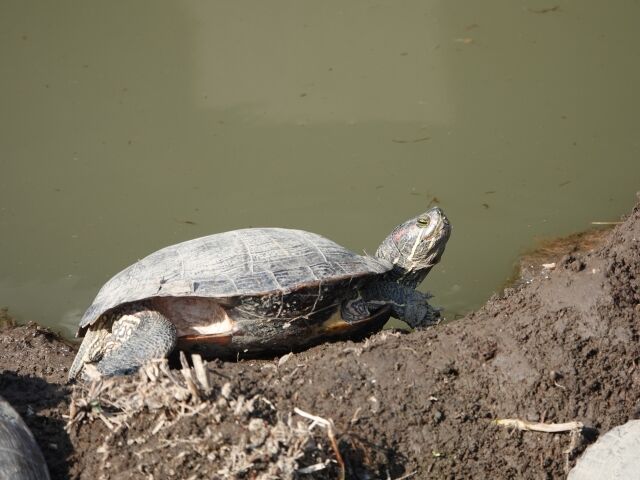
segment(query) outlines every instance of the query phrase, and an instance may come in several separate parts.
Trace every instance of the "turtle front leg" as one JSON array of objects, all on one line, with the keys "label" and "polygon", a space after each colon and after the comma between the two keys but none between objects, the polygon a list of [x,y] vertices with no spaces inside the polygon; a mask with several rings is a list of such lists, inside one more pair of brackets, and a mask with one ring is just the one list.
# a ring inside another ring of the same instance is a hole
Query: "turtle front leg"
[{"label": "turtle front leg", "polygon": [[367,287],[363,292],[364,297],[368,305],[374,306],[391,305],[392,309],[392,314],[394,317],[404,321],[412,328],[422,328],[434,325],[438,323],[440,319],[440,311],[429,304],[428,301],[431,296],[395,282],[377,282]]},{"label": "turtle front leg", "polygon": [[124,375],[133,373],[146,362],[155,358],[165,358],[174,349],[177,342],[177,334],[175,326],[165,317],[157,311],[149,310],[142,310],[130,314],[124,315],[113,323],[111,335],[107,340],[102,358],[96,365],[97,370],[104,376]]}]

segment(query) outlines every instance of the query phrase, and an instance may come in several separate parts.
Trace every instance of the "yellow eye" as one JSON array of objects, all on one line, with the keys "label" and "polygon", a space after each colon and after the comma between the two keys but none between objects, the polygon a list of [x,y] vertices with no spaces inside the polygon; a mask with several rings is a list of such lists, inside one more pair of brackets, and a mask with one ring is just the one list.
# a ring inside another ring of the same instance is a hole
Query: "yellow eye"
[{"label": "yellow eye", "polygon": [[423,227],[427,227],[430,223],[431,220],[429,216],[422,216],[418,218],[417,222],[418,226]]}]

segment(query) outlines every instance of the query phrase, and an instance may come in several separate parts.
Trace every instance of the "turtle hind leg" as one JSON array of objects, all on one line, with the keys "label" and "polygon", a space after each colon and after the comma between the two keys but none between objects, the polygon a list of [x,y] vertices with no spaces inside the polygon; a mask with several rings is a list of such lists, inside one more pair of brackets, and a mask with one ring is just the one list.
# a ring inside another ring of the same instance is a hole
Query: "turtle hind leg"
[{"label": "turtle hind leg", "polygon": [[175,347],[177,340],[177,332],[172,322],[158,312],[150,310],[142,310],[124,315],[114,322],[111,334],[106,344],[103,358],[95,365],[101,375],[105,376],[124,375],[133,373],[146,362],[155,358],[165,358]]},{"label": "turtle hind leg", "polygon": [[84,364],[94,362],[102,358],[107,340],[110,335],[109,331],[104,327],[104,321],[100,320],[94,325],[89,327],[71,366],[68,375],[68,380],[70,381],[76,378],[83,368]]}]

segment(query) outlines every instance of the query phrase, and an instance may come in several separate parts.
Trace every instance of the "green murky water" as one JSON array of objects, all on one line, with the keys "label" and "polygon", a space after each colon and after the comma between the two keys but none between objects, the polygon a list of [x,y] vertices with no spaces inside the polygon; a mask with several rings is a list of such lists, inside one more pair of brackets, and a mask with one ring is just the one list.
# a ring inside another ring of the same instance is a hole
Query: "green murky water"
[{"label": "green murky water", "polygon": [[587,229],[592,221],[615,220],[630,209],[640,185],[640,139],[637,116],[640,109],[640,44],[637,37],[638,2],[564,1],[466,1],[358,2],[326,1],[154,2],[5,1],[0,6],[0,304],[21,320],[32,319],[72,335],[77,320],[104,281],[125,266],[160,247],[197,236],[248,226],[285,226],[319,232],[355,250],[372,252],[394,225],[437,201],[449,216],[455,229],[443,262],[424,283],[451,317],[477,307],[508,278],[517,255],[537,238]]}]

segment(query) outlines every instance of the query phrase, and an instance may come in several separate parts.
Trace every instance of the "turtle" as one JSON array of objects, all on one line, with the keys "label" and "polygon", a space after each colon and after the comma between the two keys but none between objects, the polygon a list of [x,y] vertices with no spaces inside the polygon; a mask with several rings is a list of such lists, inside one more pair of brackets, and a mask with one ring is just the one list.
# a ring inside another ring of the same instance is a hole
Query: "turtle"
[{"label": "turtle", "polygon": [[32,434],[20,416],[4,398],[0,397],[0,478],[16,480],[50,480],[48,468],[41,451]]},{"label": "turtle", "polygon": [[428,304],[429,295],[415,289],[440,260],[451,232],[450,222],[440,207],[433,207],[397,226],[381,244],[374,255],[359,255],[320,235],[302,230],[278,228],[247,228],[205,236],[160,249],[123,270],[106,282],[80,320],[77,336],[84,338],[69,372],[70,381],[78,376],[87,364],[93,364],[102,376],[122,375],[134,372],[149,359],[167,357],[175,348],[209,357],[247,356],[298,350],[332,339],[361,337],[381,328],[391,315],[416,328],[429,326],[439,322],[440,311]]}]

